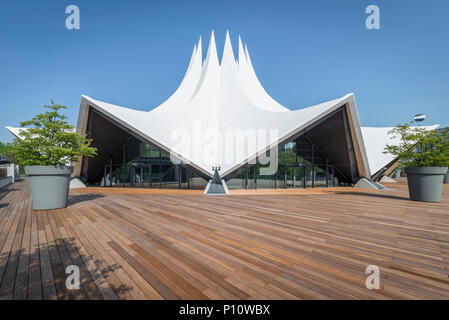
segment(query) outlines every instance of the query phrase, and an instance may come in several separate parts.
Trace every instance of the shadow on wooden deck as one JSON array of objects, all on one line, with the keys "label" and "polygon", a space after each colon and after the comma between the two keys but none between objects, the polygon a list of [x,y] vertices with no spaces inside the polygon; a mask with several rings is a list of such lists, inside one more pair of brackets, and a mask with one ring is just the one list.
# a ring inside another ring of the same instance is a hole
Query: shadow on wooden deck
[{"label": "shadow on wooden deck", "polygon": [[77,194],[79,195],[73,194],[69,195],[68,204],[68,206],[83,202],[92,201],[96,199],[105,197],[105,195],[97,193],[92,193],[94,194]]},{"label": "shadow on wooden deck", "polygon": [[344,192],[335,192],[336,194],[340,194],[353,195],[360,196],[375,197],[389,199],[403,200],[410,201],[408,197],[389,194],[373,193],[366,192],[350,191],[346,191]]},{"label": "shadow on wooden deck", "polygon": [[[59,239],[56,244],[40,245],[29,250],[21,249],[0,254],[0,279],[2,279],[0,289],[0,300],[67,300],[71,299],[80,300],[92,299],[97,300],[115,300],[128,294],[133,288],[122,284],[115,286],[108,283],[111,274],[122,267],[117,264],[108,265],[104,260],[94,259],[90,256],[80,253],[81,247],[73,245],[75,238]],[[73,273],[66,271],[68,266],[75,266],[79,268],[80,289],[68,289],[66,283],[67,279]],[[105,266],[106,267],[88,270],[85,265]]]}]

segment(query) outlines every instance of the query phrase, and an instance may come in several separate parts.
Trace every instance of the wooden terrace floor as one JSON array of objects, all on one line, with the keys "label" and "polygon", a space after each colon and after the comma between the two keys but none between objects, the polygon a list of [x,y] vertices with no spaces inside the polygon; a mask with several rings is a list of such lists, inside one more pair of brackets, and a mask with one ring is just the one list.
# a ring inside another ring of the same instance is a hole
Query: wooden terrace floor
[{"label": "wooden terrace floor", "polygon": [[[54,211],[32,211],[28,183],[24,181],[11,185],[0,193],[0,299],[419,299],[449,299],[449,188],[445,188],[440,204],[409,202],[405,182],[389,185],[398,189],[390,191],[370,191],[344,188],[331,190],[272,192],[262,190],[236,192],[226,197],[205,196],[197,192],[88,189],[72,190],[68,208]],[[80,268],[81,286],[80,290],[67,290],[65,267],[75,265]],[[367,290],[365,268],[369,265],[380,266],[380,290]]]}]

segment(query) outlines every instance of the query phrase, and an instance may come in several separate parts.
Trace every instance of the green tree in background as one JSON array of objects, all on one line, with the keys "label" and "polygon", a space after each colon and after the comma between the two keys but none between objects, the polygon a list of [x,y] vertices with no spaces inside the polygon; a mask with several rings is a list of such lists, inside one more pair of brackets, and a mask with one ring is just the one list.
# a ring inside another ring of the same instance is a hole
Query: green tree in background
[{"label": "green tree in background", "polygon": [[391,137],[400,139],[399,145],[386,145],[384,153],[389,153],[402,160],[403,167],[445,167],[449,166],[449,127],[439,131],[435,130],[428,130],[419,127],[413,128],[408,124],[395,126],[389,133]]},{"label": "green tree in background", "polygon": [[59,113],[59,109],[65,109],[66,107],[58,104],[54,104],[51,100],[52,105],[43,106],[50,111],[36,115],[33,119],[21,123],[21,127],[30,127],[20,133],[21,139],[16,139],[13,143],[14,153],[20,165],[66,166],[78,161],[82,156],[91,157],[96,155],[96,148],[90,147],[92,140],[85,137],[81,136],[75,132],[73,127],[66,122],[67,117]]},{"label": "green tree in background", "polygon": [[6,157],[12,161],[13,163],[17,163],[17,158],[16,158],[14,145],[10,143],[6,143],[0,142],[0,154]]}]

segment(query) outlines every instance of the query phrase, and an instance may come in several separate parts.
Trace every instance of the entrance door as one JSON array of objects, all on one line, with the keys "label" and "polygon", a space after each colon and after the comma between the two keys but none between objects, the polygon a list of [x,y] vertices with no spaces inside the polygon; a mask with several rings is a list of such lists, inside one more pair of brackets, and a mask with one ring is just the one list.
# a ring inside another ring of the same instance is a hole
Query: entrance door
[{"label": "entrance door", "polygon": [[146,188],[150,187],[150,170],[149,166],[132,166],[131,179],[131,183],[132,187],[139,188]]},{"label": "entrance door", "polygon": [[106,187],[112,187],[112,166],[110,165],[105,165],[104,168],[104,172],[102,180],[100,185]]},{"label": "entrance door", "polygon": [[285,167],[284,178],[284,182],[285,188],[305,188],[305,167],[301,165],[295,164],[291,164],[293,165],[286,165]]}]

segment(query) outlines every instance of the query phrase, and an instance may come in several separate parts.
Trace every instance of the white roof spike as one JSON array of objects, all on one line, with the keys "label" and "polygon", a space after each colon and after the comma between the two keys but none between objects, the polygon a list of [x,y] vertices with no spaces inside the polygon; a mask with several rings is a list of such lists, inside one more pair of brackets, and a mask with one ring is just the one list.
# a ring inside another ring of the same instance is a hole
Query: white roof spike
[{"label": "white roof spike", "polygon": [[[265,149],[287,139],[345,105],[349,115],[349,121],[354,127],[353,139],[358,139],[358,143],[354,143],[356,157],[360,157],[363,168],[359,168],[361,176],[369,176],[369,170],[359,126],[354,97],[350,95],[312,107],[291,111],[279,104],[268,95],[260,83],[250,63],[246,48],[239,44],[241,55],[241,68],[237,69],[235,62],[231,64],[226,61],[227,54],[232,57],[232,48],[229,40],[226,46],[223,66],[219,65],[214,36],[212,32],[205,65],[201,65],[201,44],[198,43],[194,61],[175,93],[161,105],[149,112],[130,109],[112,105],[83,96],[80,106],[78,129],[81,133],[88,118],[83,116],[88,106],[102,112],[109,118],[119,123],[137,136],[152,143],[167,153],[173,152],[181,159],[189,163],[193,168],[206,176],[211,176],[210,169],[212,165],[221,165],[222,178],[239,168]],[[253,130],[257,128],[279,129],[273,136],[272,133],[267,141],[257,141],[257,146],[249,147],[246,152],[236,152],[231,160],[226,157],[228,143],[213,143],[216,152],[211,152],[210,142],[218,138],[218,142],[224,140],[229,132],[227,129]],[[180,132],[191,138],[190,147],[180,144]],[[208,139],[203,139],[206,131],[214,134]],[[220,159],[211,156],[216,154]]]},{"label": "white roof spike", "polygon": [[245,63],[246,63],[246,57],[243,45],[242,44],[242,43],[240,35],[239,36],[239,41],[238,56],[239,66]]},{"label": "white roof spike", "polygon": [[235,62],[232,46],[229,35],[229,32],[227,31],[224,49],[222,58],[221,63],[222,67],[225,64],[229,63],[234,64]]},{"label": "white roof spike", "polygon": [[189,72],[192,67],[192,66],[194,63],[196,57],[196,53],[197,49],[195,44],[193,51],[189,64],[187,69],[186,74]]},{"label": "white roof spike", "polygon": [[194,52],[188,68],[181,83],[175,92],[163,103],[150,112],[156,113],[165,112],[176,112],[189,100],[193,93],[200,78],[202,70],[202,56],[201,37],[197,47],[195,44]]},{"label": "white roof spike", "polygon": [[202,63],[202,40],[201,36],[200,36],[198,44],[196,51],[196,55],[195,60],[197,64],[198,62],[201,67]]},{"label": "white roof spike", "polygon": [[[205,61],[202,67],[201,74],[197,83],[196,88],[193,93],[190,100],[192,100],[198,93],[200,96],[209,94],[218,90],[218,83],[216,80],[219,78],[220,68],[216,46],[215,42],[214,31],[212,31],[208,49]],[[206,92],[211,91],[208,93]]]},{"label": "white roof spike", "polygon": [[247,61],[248,64],[252,66],[252,64],[250,56],[248,50],[246,43],[245,46],[245,54]]},{"label": "white roof spike", "polygon": [[265,110],[272,111],[285,112],[290,110],[281,105],[270,96],[265,90],[261,84],[254,70],[252,63],[246,44],[245,43],[245,47],[246,61],[247,63],[242,73],[246,73],[247,78],[246,81],[247,91],[249,92],[249,96],[254,105],[258,106]]},{"label": "white roof spike", "polygon": [[214,31],[212,31],[208,49],[205,62],[204,65],[219,65],[218,58],[214,34]]}]

